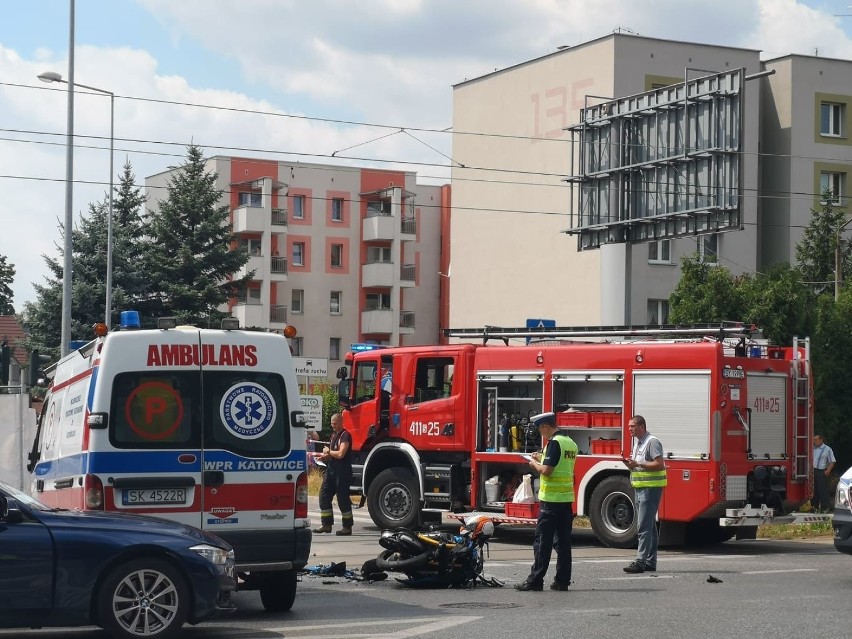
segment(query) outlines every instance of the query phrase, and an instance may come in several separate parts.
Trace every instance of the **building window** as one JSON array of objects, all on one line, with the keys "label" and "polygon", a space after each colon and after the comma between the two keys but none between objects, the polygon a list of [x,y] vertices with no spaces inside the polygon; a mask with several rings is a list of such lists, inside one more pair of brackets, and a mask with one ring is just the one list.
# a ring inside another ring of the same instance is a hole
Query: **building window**
[{"label": "building window", "polygon": [[291,305],[290,309],[292,313],[297,314],[303,314],[304,296],[304,290],[298,289],[293,289],[291,292]]},{"label": "building window", "polygon": [[240,192],[238,195],[238,202],[240,206],[258,207],[262,207],[261,200],[262,196],[261,193],[251,192]]},{"label": "building window", "polygon": [[330,314],[334,315],[338,315],[342,314],[342,291],[331,291],[330,296]]},{"label": "building window", "polygon": [[647,321],[649,325],[665,324],[668,322],[669,306],[668,300],[662,299],[648,299],[647,306]]},{"label": "building window", "polygon": [[657,241],[649,242],[649,263],[671,264],[670,246],[671,242],[670,240],[661,240]]},{"label": "building window", "polygon": [[261,240],[257,238],[250,238],[248,239],[241,239],[239,243],[240,247],[245,249],[250,256],[261,256]]},{"label": "building window", "polygon": [[390,247],[372,246],[367,246],[367,263],[391,263],[391,251]]},{"label": "building window", "polygon": [[330,257],[331,267],[339,268],[343,266],[343,244],[331,244],[331,253]]},{"label": "building window", "polygon": [[375,310],[391,310],[390,299],[390,295],[387,293],[368,293],[366,296],[366,310],[370,311]]},{"label": "building window", "polygon": [[824,136],[833,136],[838,137],[843,134],[842,128],[843,108],[842,104],[822,102],[820,109],[820,133]]},{"label": "building window", "polygon": [[291,355],[297,357],[303,355],[303,337],[295,337],[289,339],[290,345]]},{"label": "building window", "polygon": [[293,197],[293,219],[304,219],[305,215],[305,195],[297,195]]},{"label": "building window", "polygon": [[820,177],[820,197],[822,205],[830,203],[834,205],[840,205],[843,192],[842,186],[844,174],[832,172],[821,172]]},{"label": "building window", "polygon": [[294,242],[292,246],[292,261],[293,265],[298,266],[304,266],[305,242]]},{"label": "building window", "polygon": [[717,233],[703,235],[698,237],[698,252],[700,261],[709,264],[716,264],[718,261],[718,235]]},{"label": "building window", "polygon": [[257,305],[261,304],[261,292],[260,288],[245,288],[237,297],[238,301],[243,304],[252,305]]},{"label": "building window", "polygon": [[331,204],[332,205],[331,216],[332,221],[339,222],[343,221],[343,198],[333,198]]},{"label": "building window", "polygon": [[340,354],[341,338],[335,337],[331,337],[329,343],[329,359],[335,361],[340,360]]}]

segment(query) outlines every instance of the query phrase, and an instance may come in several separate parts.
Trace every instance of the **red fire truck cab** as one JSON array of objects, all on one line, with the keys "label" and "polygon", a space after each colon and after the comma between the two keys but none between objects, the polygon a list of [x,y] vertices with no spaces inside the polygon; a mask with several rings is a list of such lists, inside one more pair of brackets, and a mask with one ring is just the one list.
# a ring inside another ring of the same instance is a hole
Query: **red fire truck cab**
[{"label": "red fire truck cab", "polygon": [[[483,343],[384,348],[349,353],[338,374],[344,427],[352,434],[355,476],[353,490],[365,494],[371,518],[381,528],[414,527],[430,512],[486,512],[498,522],[535,523],[533,519],[506,515],[513,487],[530,469],[521,454],[540,450],[542,442],[528,421],[531,415],[551,410],[580,449],[575,472],[576,514],[588,516],[595,534],[607,545],[626,548],[636,543],[635,498],[622,457],[630,455],[632,442],[626,425],[631,415],[644,415],[650,432],[664,445],[668,478],[659,512],[663,543],[706,543],[755,535],[756,525],[788,516],[812,495],[811,451],[813,406],[808,340],[796,338],[792,346],[770,346],[753,327],[725,323],[711,326],[628,328],[464,329],[446,332],[448,336],[481,339]],[[511,340],[527,337],[527,345],[508,345]]]}]

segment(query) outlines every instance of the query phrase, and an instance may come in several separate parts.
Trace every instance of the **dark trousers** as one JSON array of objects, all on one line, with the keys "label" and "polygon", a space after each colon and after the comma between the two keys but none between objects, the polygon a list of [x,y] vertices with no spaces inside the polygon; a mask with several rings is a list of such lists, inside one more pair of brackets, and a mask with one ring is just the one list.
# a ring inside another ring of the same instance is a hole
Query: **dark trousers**
[{"label": "dark trousers", "polygon": [[814,469],[814,494],[811,500],[811,505],[814,510],[828,510],[833,508],[834,502],[830,493],[829,478],[825,473],[825,469]]},{"label": "dark trousers", "polygon": [[352,506],[350,496],[350,487],[352,476],[351,472],[341,472],[327,467],[319,493],[319,505],[321,513],[321,526],[334,526],[334,513],[332,503],[333,497],[337,497],[338,506],[341,512],[342,524],[343,528],[351,528],[353,524]]},{"label": "dark trousers", "polygon": [[556,574],[554,580],[560,584],[567,585],[571,584],[572,566],[572,556],[571,535],[573,520],[572,502],[540,502],[540,508],[536,528],[533,548],[534,552],[534,563],[530,574],[527,579],[528,583],[542,584],[550,563],[554,542],[554,535],[558,535]]}]

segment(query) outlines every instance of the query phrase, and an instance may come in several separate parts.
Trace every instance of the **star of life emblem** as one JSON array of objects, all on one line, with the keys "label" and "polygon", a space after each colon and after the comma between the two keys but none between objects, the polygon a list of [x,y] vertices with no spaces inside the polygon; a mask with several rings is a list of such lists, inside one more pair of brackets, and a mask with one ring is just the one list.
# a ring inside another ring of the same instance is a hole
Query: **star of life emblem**
[{"label": "star of life emblem", "polygon": [[220,415],[227,428],[237,437],[243,439],[256,439],[263,436],[270,428],[275,421],[276,413],[275,403],[270,393],[264,387],[254,383],[246,382],[241,382],[231,387],[223,396],[220,406]]}]

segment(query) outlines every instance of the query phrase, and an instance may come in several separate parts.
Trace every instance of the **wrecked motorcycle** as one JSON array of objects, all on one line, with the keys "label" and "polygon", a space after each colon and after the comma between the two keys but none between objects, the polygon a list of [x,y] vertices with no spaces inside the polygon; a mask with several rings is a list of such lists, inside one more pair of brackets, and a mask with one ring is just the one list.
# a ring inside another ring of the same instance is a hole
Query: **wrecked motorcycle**
[{"label": "wrecked motorcycle", "polygon": [[485,554],[488,542],[494,531],[494,523],[486,517],[479,515],[466,519],[457,534],[437,531],[416,532],[405,529],[383,531],[379,542],[385,550],[373,561],[376,569],[380,571],[403,573],[407,579],[396,579],[402,584],[412,587],[472,587],[480,583],[496,586],[503,584],[492,578],[487,578],[483,575]]}]

